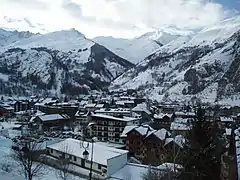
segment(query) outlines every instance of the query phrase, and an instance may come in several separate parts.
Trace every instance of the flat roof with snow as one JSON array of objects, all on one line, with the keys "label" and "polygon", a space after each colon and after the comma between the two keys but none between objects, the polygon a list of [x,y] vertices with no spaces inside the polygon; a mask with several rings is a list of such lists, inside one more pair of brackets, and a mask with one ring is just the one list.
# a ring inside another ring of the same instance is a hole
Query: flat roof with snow
[{"label": "flat roof with snow", "polygon": [[[93,145],[94,145],[93,152],[93,162],[104,165],[107,165],[107,160],[118,156],[121,155],[128,153],[128,151],[109,147],[105,146],[101,144],[97,143],[94,142]],[[70,138],[68,138],[58,143],[47,146],[47,148],[53,149],[59,151],[65,151],[63,150],[66,145],[69,149],[69,153],[66,153],[78,157],[83,158],[83,153],[85,150],[81,145],[83,141]],[[88,151],[89,153],[89,157],[91,157],[91,155],[92,143],[89,143]]]},{"label": "flat roof with snow", "polygon": [[220,121],[223,122],[233,122],[234,121],[232,117],[220,117]]},{"label": "flat roof with snow", "polygon": [[134,121],[138,120],[138,119],[130,117],[126,117],[120,118],[116,117],[103,114],[93,114],[90,116],[100,118],[110,119],[108,120],[122,121],[128,122],[129,121]]},{"label": "flat roof with snow", "polygon": [[37,116],[43,121],[49,121],[60,120],[64,120],[69,118],[70,117],[66,115],[54,114],[49,114],[45,115]]}]

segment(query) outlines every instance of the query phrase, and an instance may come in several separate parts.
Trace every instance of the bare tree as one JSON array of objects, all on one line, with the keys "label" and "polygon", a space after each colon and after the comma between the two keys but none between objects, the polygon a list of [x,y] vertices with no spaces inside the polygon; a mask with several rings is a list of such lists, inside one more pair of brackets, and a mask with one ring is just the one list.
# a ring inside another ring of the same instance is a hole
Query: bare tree
[{"label": "bare tree", "polygon": [[18,144],[19,149],[15,149],[13,152],[12,158],[16,161],[18,168],[20,174],[24,174],[25,178],[28,180],[33,180],[34,177],[39,177],[44,175],[44,171],[45,165],[40,161],[43,161],[44,160],[39,158],[41,158],[43,144],[37,143],[36,141],[28,140],[24,142]]},{"label": "bare tree", "polygon": [[56,173],[57,178],[61,180],[67,180],[71,179],[72,176],[69,171],[71,170],[69,169],[73,170],[73,165],[71,168],[71,164],[70,162],[72,158],[75,158],[69,154],[73,153],[72,152],[71,148],[67,145],[69,144],[65,144],[61,147],[62,155],[58,160],[57,163],[58,165]]}]

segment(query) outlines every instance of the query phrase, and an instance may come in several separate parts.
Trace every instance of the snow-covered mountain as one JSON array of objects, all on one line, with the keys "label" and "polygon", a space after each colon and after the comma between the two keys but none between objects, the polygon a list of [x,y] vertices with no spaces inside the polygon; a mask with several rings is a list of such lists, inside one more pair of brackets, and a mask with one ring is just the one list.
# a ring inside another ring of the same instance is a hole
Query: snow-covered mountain
[{"label": "snow-covered mountain", "polygon": [[38,34],[6,45],[0,48],[0,93],[10,94],[17,93],[25,94],[30,91],[33,86],[36,93],[45,93],[50,92],[53,94],[62,94],[60,93],[75,95],[82,93],[85,93],[92,89],[100,90],[107,87],[111,82],[129,68],[133,67],[133,64],[124,59],[119,57],[104,47],[88,39],[82,34],[74,29],[67,30],[50,33],[43,35]]},{"label": "snow-covered mountain", "polygon": [[223,103],[233,103],[233,101],[239,103],[240,95],[240,17],[238,16],[224,21],[215,25],[204,29],[190,37],[179,37],[172,41],[162,46],[159,50],[147,57],[136,66],[136,67],[129,70],[114,81],[109,89],[122,88],[130,88],[142,90],[151,98],[161,101],[189,101],[192,99],[200,99],[206,102],[213,102],[217,101]]},{"label": "snow-covered mountain", "polygon": [[127,59],[133,63],[136,64],[142,60],[146,57],[153,53],[160,48],[160,47],[169,43],[180,37],[188,39],[189,35],[193,34],[190,32],[185,32],[185,33],[177,31],[167,31],[167,29],[163,29],[165,30],[158,30],[151,32],[149,32],[139,37],[132,39],[121,39],[110,37],[98,37],[94,38],[94,41],[106,47],[121,57]]},{"label": "snow-covered mountain", "polygon": [[21,40],[26,39],[35,35],[36,34],[33,34],[29,32],[25,32],[11,31],[7,31],[3,29],[0,28],[0,47],[2,47],[18,41]]}]

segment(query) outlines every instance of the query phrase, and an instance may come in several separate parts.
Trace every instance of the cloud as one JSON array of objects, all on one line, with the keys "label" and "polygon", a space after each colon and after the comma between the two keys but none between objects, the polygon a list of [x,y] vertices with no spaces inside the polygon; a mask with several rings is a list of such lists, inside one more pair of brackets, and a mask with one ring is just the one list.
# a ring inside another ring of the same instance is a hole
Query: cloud
[{"label": "cloud", "polygon": [[227,16],[231,16],[233,11],[224,8],[221,4],[215,3],[209,0],[50,0],[0,0],[0,13],[3,9],[4,13],[19,15],[50,27],[48,28],[51,30],[64,29],[74,27],[90,37],[101,35],[108,35],[124,37],[133,37],[154,28],[159,28],[173,26],[182,29],[199,29],[216,23],[223,19]]},{"label": "cloud", "polygon": [[21,6],[19,7],[24,8],[28,9],[26,8],[42,9],[46,9],[48,8],[48,4],[44,1],[38,0],[1,0],[0,4],[7,4],[7,6]]}]

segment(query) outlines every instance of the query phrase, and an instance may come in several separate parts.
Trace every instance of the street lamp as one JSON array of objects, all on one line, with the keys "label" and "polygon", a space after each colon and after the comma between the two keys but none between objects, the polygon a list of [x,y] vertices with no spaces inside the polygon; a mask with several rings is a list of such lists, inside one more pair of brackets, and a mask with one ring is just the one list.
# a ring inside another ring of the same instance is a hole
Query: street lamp
[{"label": "street lamp", "polygon": [[[89,176],[89,180],[92,180],[92,173],[93,159],[93,152],[94,142],[94,138],[92,138],[91,141],[92,146],[91,150],[91,154],[90,169]],[[83,158],[86,160],[90,159],[89,158],[89,151],[88,153],[87,149],[89,146],[89,142],[86,142],[85,146],[84,144],[84,140],[82,143],[82,147],[85,149],[83,153]]]},{"label": "street lamp", "polygon": [[[92,138],[91,141],[91,159],[90,164],[91,162],[90,166],[89,179],[90,180],[92,180],[92,174],[93,158],[93,154],[94,142],[96,138]],[[84,135],[84,140],[82,142],[82,147],[85,149],[83,153],[83,157],[86,161],[87,160],[89,159],[89,151],[88,153],[87,149],[89,146],[89,142],[86,141],[86,144],[84,144],[85,137]],[[95,124],[93,123],[89,123],[86,129],[90,127],[91,127],[91,125]]]},{"label": "street lamp", "polygon": [[89,152],[85,149],[85,151],[83,153],[83,158],[86,160],[88,160],[89,156]]}]

